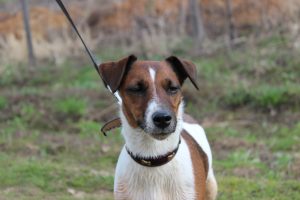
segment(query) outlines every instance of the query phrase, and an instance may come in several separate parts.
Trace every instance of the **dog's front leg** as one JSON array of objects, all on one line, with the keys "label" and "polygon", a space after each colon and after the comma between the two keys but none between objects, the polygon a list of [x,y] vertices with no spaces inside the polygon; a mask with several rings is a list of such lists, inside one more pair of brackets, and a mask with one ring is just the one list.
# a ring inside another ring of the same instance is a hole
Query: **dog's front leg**
[{"label": "dog's front leg", "polygon": [[126,184],[119,182],[119,184],[118,182],[114,192],[114,199],[117,200],[130,200],[130,199],[127,194],[127,189]]}]

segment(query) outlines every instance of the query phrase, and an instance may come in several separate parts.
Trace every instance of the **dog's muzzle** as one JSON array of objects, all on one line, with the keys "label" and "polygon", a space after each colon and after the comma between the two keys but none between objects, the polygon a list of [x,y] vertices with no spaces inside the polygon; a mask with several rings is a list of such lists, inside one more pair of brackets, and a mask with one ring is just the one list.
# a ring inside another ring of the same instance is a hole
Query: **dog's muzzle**
[{"label": "dog's muzzle", "polygon": [[170,111],[161,109],[162,110],[155,111],[148,119],[150,120],[144,124],[144,131],[150,135],[154,138],[160,140],[162,140],[166,138],[172,133],[175,131],[176,127],[176,117]]},{"label": "dog's muzzle", "polygon": [[159,111],[155,112],[152,116],[152,120],[154,124],[157,128],[163,129],[168,127],[171,123],[172,119],[172,117],[170,113],[166,111]]}]

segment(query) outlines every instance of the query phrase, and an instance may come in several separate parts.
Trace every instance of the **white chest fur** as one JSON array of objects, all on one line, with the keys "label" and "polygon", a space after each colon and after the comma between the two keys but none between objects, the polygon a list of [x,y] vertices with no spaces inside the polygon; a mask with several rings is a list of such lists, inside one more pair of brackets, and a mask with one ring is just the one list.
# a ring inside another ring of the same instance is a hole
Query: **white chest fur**
[{"label": "white chest fur", "polygon": [[121,153],[117,164],[115,180],[115,198],[118,199],[143,200],[184,200],[188,199],[190,200],[194,199],[195,194],[194,187],[194,181],[192,165],[188,147],[184,140],[182,142],[179,149],[173,160],[163,166],[157,167],[145,167],[138,164],[130,157],[124,147]]},{"label": "white chest fur", "polygon": [[[124,146],[119,157],[116,169],[114,187],[115,199],[120,200],[191,200],[195,199],[195,178],[193,172],[193,166],[189,149],[183,138],[176,155],[170,162],[162,166],[156,167],[144,167],[135,162],[129,155]],[[212,172],[211,167],[211,152],[204,132],[201,126],[194,124],[190,124],[183,122],[181,118],[182,114],[182,106],[180,106],[176,131],[166,139],[162,141],[158,141],[144,133],[142,133],[130,127],[122,111],[119,113],[122,121],[122,136],[123,134],[127,146],[132,152],[144,157],[162,155],[174,149],[178,143],[178,138],[183,127],[197,142],[207,154],[209,162],[209,177]]]}]

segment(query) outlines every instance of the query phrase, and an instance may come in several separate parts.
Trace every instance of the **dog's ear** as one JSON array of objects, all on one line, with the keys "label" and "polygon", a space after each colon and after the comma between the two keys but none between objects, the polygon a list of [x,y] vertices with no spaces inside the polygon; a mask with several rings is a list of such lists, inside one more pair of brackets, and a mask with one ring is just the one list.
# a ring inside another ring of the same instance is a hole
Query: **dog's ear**
[{"label": "dog's ear", "polygon": [[127,69],[131,66],[133,62],[137,60],[136,56],[132,55],[129,56],[124,58],[116,62],[109,62],[100,64],[99,68],[99,72],[102,79],[106,85],[106,86],[110,88],[113,93],[115,93],[118,89],[125,74]]},{"label": "dog's ear", "polygon": [[197,72],[196,71],[196,65],[191,62],[186,60],[182,60],[178,58],[175,56],[171,56],[165,59],[169,63],[170,63],[177,75],[181,84],[183,84],[184,80],[187,78],[189,78],[196,89],[200,89],[199,88],[196,81]]}]

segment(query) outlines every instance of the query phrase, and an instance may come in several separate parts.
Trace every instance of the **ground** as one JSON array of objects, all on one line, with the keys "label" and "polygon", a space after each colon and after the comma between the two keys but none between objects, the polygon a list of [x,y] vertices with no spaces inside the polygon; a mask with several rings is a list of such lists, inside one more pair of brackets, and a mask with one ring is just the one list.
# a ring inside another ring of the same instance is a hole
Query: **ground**
[{"label": "ground", "polygon": [[[119,152],[123,144],[123,140],[118,131],[110,132],[106,138],[100,132],[101,124],[117,114],[116,101],[104,88],[100,79],[90,65],[77,61],[70,61],[58,66],[44,64],[34,67],[22,65],[1,66],[0,93],[0,198],[6,200],[16,199],[112,199],[114,171]],[[213,163],[219,187],[219,200],[236,199],[277,200],[300,199],[300,73],[300,60],[298,51],[293,52],[283,39],[277,36],[273,36],[254,45],[254,47],[221,52],[192,59],[198,67],[198,77],[200,88],[198,93],[188,82],[184,87],[186,111],[198,119],[205,129],[213,151]],[[119,55],[99,52],[104,60],[117,59]],[[184,53],[182,57],[189,58]]]}]

